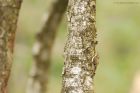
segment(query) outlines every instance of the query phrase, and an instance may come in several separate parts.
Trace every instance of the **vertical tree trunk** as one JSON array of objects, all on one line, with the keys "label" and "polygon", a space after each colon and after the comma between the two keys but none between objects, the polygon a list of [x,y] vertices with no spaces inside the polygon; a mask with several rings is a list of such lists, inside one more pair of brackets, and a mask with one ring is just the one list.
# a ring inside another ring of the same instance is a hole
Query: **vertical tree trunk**
[{"label": "vertical tree trunk", "polygon": [[15,34],[17,25],[17,21],[20,8],[21,4],[21,1],[23,0],[0,0],[0,93],[8,93],[6,92],[7,88],[7,83],[9,78],[12,62],[14,44]]},{"label": "vertical tree trunk", "polygon": [[40,33],[37,34],[36,42],[34,46],[33,52],[35,63],[34,61],[33,67],[31,71],[31,77],[29,79],[27,91],[27,93],[46,93],[47,89],[48,76],[49,76],[50,61],[52,48],[54,41],[57,29],[59,25],[63,15],[65,11],[67,6],[68,0],[56,0],[56,1],[52,7],[52,9],[48,18],[48,19],[45,24],[43,28]]},{"label": "vertical tree trunk", "polygon": [[95,18],[96,10],[95,5],[96,7],[96,1],[94,0],[69,0],[68,7],[68,26],[69,32],[68,39],[66,43],[64,51],[65,59],[63,71],[63,80],[62,93],[94,93],[93,86],[93,79],[98,62],[98,58],[97,54],[95,50],[95,45],[96,47],[97,41],[95,40],[97,33],[96,35]]}]

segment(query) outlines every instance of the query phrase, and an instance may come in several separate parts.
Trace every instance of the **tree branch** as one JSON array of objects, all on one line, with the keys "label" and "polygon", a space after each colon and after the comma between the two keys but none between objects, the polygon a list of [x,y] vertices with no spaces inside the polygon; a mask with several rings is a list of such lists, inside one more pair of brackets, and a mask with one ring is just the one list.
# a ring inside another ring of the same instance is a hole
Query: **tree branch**
[{"label": "tree branch", "polygon": [[22,0],[12,0],[8,1],[6,0],[0,0],[0,93],[7,93],[7,84],[10,74],[13,58],[13,52],[14,44],[15,34],[17,26],[17,22],[20,8]]},{"label": "tree branch", "polygon": [[64,51],[65,59],[63,71],[63,80],[62,93],[92,93],[94,92],[93,83],[93,78],[95,74],[95,71],[97,67],[98,61],[98,56],[96,52],[95,47],[97,43],[96,39],[95,39],[97,34],[96,33],[95,21],[96,7],[95,9],[96,4],[95,0],[69,0],[67,15],[68,22],[68,26],[69,32],[67,41],[65,47]]},{"label": "tree branch", "polygon": [[37,35],[36,41],[34,47],[34,59],[35,61],[31,72],[31,76],[29,80],[28,85],[27,93],[46,93],[47,89],[47,85],[49,74],[50,64],[51,53],[52,49],[56,34],[57,30],[63,15],[67,7],[68,0],[58,0],[53,4],[52,9],[48,18],[48,19],[45,24],[42,30]]}]

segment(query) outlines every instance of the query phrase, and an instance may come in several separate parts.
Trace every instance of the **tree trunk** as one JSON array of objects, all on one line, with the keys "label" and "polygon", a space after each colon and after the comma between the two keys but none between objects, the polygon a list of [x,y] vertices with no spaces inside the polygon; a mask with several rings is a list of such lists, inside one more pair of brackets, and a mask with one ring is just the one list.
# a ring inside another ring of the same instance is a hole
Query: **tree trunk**
[{"label": "tree trunk", "polygon": [[7,90],[7,83],[10,75],[11,67],[13,59],[13,54],[14,42],[16,29],[17,25],[17,21],[20,8],[22,0],[0,0],[0,93],[8,93],[6,92]]},{"label": "tree trunk", "polygon": [[98,62],[98,56],[95,50],[95,45],[96,47],[97,42],[95,39],[97,34],[96,33],[95,20],[96,8],[96,1],[94,0],[69,0],[68,7],[68,14],[67,14],[69,34],[68,37],[65,47],[64,51],[65,59],[63,71],[62,76],[63,74],[63,80],[62,93],[94,93],[93,82],[94,84],[93,79]]},{"label": "tree trunk", "polygon": [[33,49],[33,53],[35,62],[34,61],[33,67],[31,71],[31,77],[29,79],[27,91],[27,93],[46,93],[47,89],[48,76],[49,76],[50,63],[51,53],[54,41],[58,26],[59,26],[60,22],[65,11],[67,6],[68,0],[56,0],[56,1],[53,5],[52,9],[48,18],[43,28],[40,33],[37,34],[36,42]]}]

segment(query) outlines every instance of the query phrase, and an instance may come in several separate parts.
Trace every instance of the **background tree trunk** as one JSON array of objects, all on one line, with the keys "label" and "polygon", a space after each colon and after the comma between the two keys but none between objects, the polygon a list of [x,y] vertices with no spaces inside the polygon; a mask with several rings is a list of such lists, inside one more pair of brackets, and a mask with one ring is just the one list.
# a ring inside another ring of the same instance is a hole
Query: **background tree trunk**
[{"label": "background tree trunk", "polygon": [[54,41],[57,29],[59,25],[63,15],[67,7],[68,0],[55,0],[57,1],[53,4],[52,9],[48,18],[43,28],[40,33],[37,34],[36,42],[34,46],[33,52],[35,63],[34,61],[33,67],[31,71],[31,76],[28,83],[27,93],[46,93],[47,88],[46,84],[47,86],[49,71],[50,65],[50,61],[52,48]]},{"label": "background tree trunk", "polygon": [[14,44],[15,34],[17,25],[17,21],[20,8],[22,0],[0,0],[0,93],[8,93],[6,92],[7,90],[7,84],[10,74],[10,73],[12,62]]},{"label": "background tree trunk", "polygon": [[95,39],[97,34],[96,33],[95,20],[96,8],[96,1],[94,0],[69,0],[68,7],[68,18],[67,16],[68,22],[68,26],[69,32],[68,39],[66,43],[64,51],[65,59],[63,71],[63,80],[62,93],[92,93],[94,92],[93,87],[93,79],[98,62],[98,56],[95,50],[95,45],[96,47],[97,42]]}]

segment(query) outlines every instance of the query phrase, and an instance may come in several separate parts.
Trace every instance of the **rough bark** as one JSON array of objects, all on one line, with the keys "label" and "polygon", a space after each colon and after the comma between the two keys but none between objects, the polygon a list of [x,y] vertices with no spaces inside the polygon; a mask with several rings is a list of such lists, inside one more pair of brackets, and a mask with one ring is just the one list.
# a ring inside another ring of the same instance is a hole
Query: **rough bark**
[{"label": "rough bark", "polygon": [[96,1],[94,0],[69,0],[68,7],[67,15],[68,23],[68,27],[69,33],[67,41],[65,47],[64,51],[65,59],[63,71],[62,76],[63,74],[63,80],[62,93],[94,93],[93,82],[94,84],[93,79],[98,62],[98,56],[95,50],[95,45],[96,47],[97,42],[95,39],[97,34],[96,33],[95,20],[96,8]]},{"label": "rough bark", "polygon": [[10,73],[12,62],[14,44],[15,34],[17,25],[17,21],[20,8],[22,0],[0,0],[0,93],[8,93],[6,92],[7,90],[7,84],[10,74]]},{"label": "rough bark", "polygon": [[43,29],[37,35],[36,42],[33,49],[33,53],[35,62],[34,62],[30,77],[28,84],[27,93],[46,93],[47,89],[47,85],[49,74],[50,65],[51,53],[53,45],[55,38],[56,33],[61,20],[63,15],[65,11],[67,6],[68,0],[55,0],[57,1],[53,4],[52,9],[48,18],[45,24],[44,25]]}]

